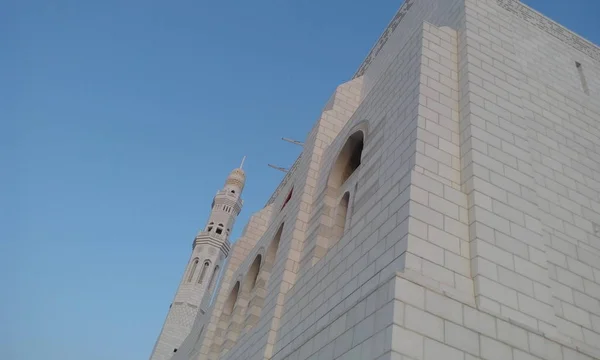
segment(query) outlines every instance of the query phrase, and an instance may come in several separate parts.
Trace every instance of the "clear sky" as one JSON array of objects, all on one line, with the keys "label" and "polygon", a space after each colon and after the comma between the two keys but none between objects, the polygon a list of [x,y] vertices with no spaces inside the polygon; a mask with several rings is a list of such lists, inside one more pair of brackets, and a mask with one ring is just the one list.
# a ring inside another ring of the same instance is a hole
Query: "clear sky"
[{"label": "clear sky", "polygon": [[[213,195],[245,154],[247,178],[244,209],[232,234],[236,239],[251,213],[262,207],[284,174],[267,167],[267,163],[290,167],[301,149],[280,140],[282,136],[303,140],[335,87],[350,78],[399,6],[402,0],[245,1],[63,0],[0,0],[0,290],[0,359],[13,360],[146,360],[149,356],[189,256],[194,235],[205,223]],[[596,43],[600,43],[600,0],[527,0],[530,5]]]}]

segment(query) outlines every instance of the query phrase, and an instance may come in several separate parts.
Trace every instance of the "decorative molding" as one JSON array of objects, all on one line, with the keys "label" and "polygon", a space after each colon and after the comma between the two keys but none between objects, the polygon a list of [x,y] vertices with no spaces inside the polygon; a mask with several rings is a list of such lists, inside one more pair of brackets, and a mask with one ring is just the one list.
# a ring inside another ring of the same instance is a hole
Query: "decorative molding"
[{"label": "decorative molding", "polygon": [[225,235],[221,235],[211,234],[205,231],[200,231],[197,235],[194,240],[192,246],[193,250],[197,246],[202,244],[206,244],[210,246],[220,250],[222,254],[226,257],[231,249],[231,246]]},{"label": "decorative molding", "polygon": [[416,0],[406,0],[378,40],[374,47],[371,50],[368,55],[354,75],[352,79],[362,76],[371,63],[377,56],[388,40],[396,28],[413,5]]},{"label": "decorative molding", "polygon": [[292,166],[286,174],[282,181],[271,196],[265,206],[272,204],[292,176],[299,165],[300,160],[302,156],[302,153],[296,160]]},{"label": "decorative molding", "polygon": [[497,4],[504,9],[524,20],[530,24],[542,30],[560,40],[566,44],[582,52],[597,61],[600,61],[600,48],[596,45],[564,27],[529,7],[518,0],[496,0]]},{"label": "decorative molding", "polygon": [[[543,15],[524,4],[519,0],[496,0],[497,4],[501,7],[538,28],[557,38],[565,43],[589,56],[595,60],[600,62],[600,49],[598,46]],[[414,4],[415,0],[406,0],[378,40],[354,75],[352,79],[362,76],[389,39],[396,28]]]},{"label": "decorative molding", "polygon": [[236,185],[237,186],[241,188],[245,187],[244,186],[244,184],[241,180],[233,178],[229,178],[226,180],[226,184]]}]

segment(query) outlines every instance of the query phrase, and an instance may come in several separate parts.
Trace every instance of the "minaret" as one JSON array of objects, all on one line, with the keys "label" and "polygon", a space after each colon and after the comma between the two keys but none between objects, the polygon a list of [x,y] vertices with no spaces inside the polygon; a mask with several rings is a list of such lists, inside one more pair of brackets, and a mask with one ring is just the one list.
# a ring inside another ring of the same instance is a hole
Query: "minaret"
[{"label": "minaret", "polygon": [[211,297],[217,278],[224,262],[230,250],[229,236],[237,216],[241,211],[243,203],[241,196],[245,182],[245,174],[242,169],[245,156],[239,168],[234,169],[229,175],[223,188],[217,192],[213,200],[211,212],[205,227],[198,233],[193,242],[192,252],[174,299],[158,339],[149,360],[167,360],[171,358],[190,332],[204,296]]}]

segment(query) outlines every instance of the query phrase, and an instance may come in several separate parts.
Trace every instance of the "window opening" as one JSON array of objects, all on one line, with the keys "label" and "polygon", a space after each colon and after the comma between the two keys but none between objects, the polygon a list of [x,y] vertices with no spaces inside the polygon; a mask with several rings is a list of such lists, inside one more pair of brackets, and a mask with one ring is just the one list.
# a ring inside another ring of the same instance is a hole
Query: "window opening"
[{"label": "window opening", "polygon": [[346,182],[346,181],[361,164],[362,153],[364,146],[364,135],[362,131],[357,131],[348,138],[337,158],[331,173],[328,185],[336,189]]},{"label": "window opening", "polygon": [[188,276],[188,282],[191,282],[196,269],[197,265],[199,261],[198,259],[195,259],[193,263],[192,267]]},{"label": "window opening", "polygon": [[277,253],[281,238],[284,224],[282,223],[279,228],[274,238],[269,246],[267,250],[266,259],[266,263],[270,265],[268,266],[273,266],[276,258],[276,253]]},{"label": "window opening", "polygon": [[257,255],[249,270],[247,279],[250,281],[248,285],[249,292],[250,291],[252,291],[255,287],[259,272],[260,272],[260,267],[262,258],[261,254]]},{"label": "window opening", "polygon": [[236,283],[224,305],[223,313],[224,311],[225,315],[231,315],[233,312],[233,310],[237,301],[239,291],[240,283],[238,280]]},{"label": "window opening", "polygon": [[281,210],[283,210],[283,209],[290,200],[292,196],[293,192],[293,186],[292,188],[288,194],[282,206]]},{"label": "window opening", "polygon": [[208,289],[212,289],[212,287],[214,283],[215,279],[218,274],[219,268],[218,264],[213,271],[213,272],[209,281]]},{"label": "window opening", "polygon": [[198,281],[199,284],[201,284],[210,265],[210,263],[209,261],[205,261],[200,275]]}]

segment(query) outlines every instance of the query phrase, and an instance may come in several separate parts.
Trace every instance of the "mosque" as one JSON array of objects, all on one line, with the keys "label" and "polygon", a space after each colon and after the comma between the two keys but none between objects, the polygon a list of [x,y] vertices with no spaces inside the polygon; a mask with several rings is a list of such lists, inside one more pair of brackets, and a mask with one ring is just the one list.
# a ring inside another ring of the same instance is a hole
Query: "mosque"
[{"label": "mosque", "polygon": [[180,282],[150,360],[246,359],[251,360],[477,360],[600,360],[600,48],[517,0],[406,0],[353,76],[334,91],[302,145],[304,149],[264,207],[252,215],[241,236],[232,246],[229,236],[242,206],[246,175],[242,165],[231,172],[214,198],[210,215],[195,239]]}]

